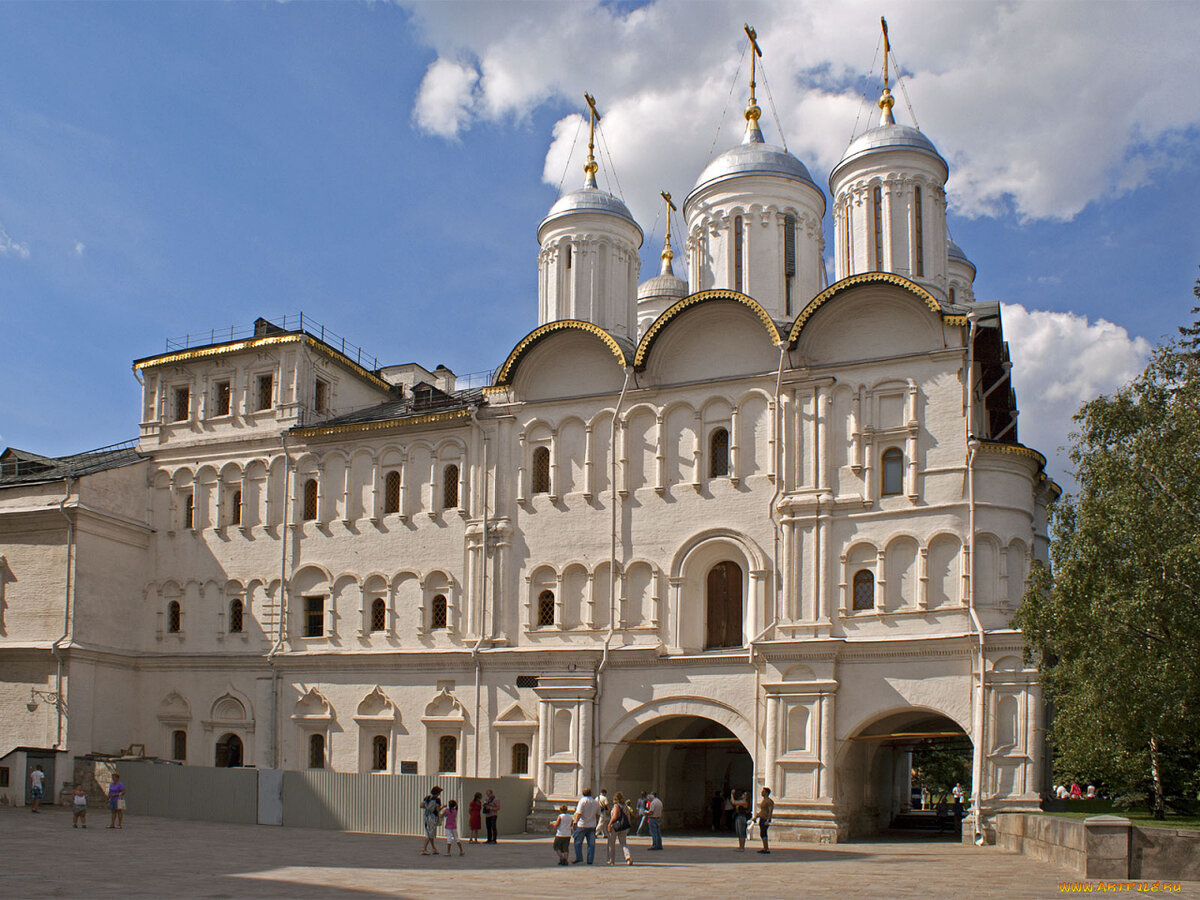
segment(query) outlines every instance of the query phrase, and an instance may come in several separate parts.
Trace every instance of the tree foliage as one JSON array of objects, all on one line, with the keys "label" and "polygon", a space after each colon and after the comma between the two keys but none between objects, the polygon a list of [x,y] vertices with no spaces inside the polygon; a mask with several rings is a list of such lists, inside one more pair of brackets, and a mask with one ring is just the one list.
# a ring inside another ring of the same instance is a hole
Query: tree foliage
[{"label": "tree foliage", "polygon": [[[1197,775],[1195,748],[1200,745],[1200,321],[1180,330],[1181,340],[1156,348],[1143,374],[1115,394],[1086,402],[1077,415],[1071,458],[1076,467],[1079,493],[1062,499],[1052,513],[1051,569],[1036,567],[1016,623],[1025,634],[1029,651],[1039,658],[1044,690],[1055,711],[1049,735],[1056,754],[1056,775],[1064,781],[1102,781],[1113,793],[1147,794],[1157,817],[1172,796],[1195,795]],[[1194,291],[1200,300],[1200,279]]]}]

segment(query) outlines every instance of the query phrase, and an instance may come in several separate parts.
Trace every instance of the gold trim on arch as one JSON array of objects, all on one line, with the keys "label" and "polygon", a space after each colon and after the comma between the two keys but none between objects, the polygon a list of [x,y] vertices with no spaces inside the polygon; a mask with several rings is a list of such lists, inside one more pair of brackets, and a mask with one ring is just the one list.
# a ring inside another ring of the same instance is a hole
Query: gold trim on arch
[{"label": "gold trim on arch", "polygon": [[[869,272],[848,277],[830,286],[810,300],[792,325],[788,338],[789,344],[795,344],[807,320],[826,302],[841,292],[849,288],[866,284],[890,284],[906,289],[923,302],[931,311],[943,315],[940,303],[928,290],[904,277],[890,272]],[[965,324],[965,317],[943,316],[952,324]],[[953,320],[962,319],[961,323]]]},{"label": "gold trim on arch", "polygon": [[723,289],[715,289],[693,293],[683,298],[664,311],[652,324],[639,343],[634,360],[634,367],[639,370],[644,368],[651,347],[664,327],[675,317],[687,309],[697,304],[717,300],[729,300],[742,304],[755,313],[767,332],[773,345],[778,345],[782,338],[774,321],[763,307],[752,298],[740,292]]},{"label": "gold trim on arch", "polygon": [[1038,451],[1020,444],[1009,444],[980,440],[980,449],[986,452],[1019,456],[1030,458],[1037,462],[1040,468],[1044,468],[1047,461],[1044,455]]},{"label": "gold trim on arch", "polygon": [[625,352],[615,338],[602,328],[593,323],[571,319],[565,319],[547,323],[532,331],[518,343],[497,373],[493,388],[506,386],[511,384],[516,369],[521,359],[530,348],[551,333],[563,330],[576,330],[596,336],[606,345],[623,369],[628,365]]}]

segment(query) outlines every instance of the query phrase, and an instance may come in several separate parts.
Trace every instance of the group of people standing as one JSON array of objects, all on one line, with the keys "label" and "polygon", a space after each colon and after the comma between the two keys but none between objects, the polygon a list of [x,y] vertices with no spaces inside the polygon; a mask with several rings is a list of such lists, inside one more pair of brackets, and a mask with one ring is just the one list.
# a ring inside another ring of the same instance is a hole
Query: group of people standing
[{"label": "group of people standing", "polygon": [[[422,801],[421,806],[425,836],[421,855],[440,855],[437,849],[437,832],[439,825],[443,826],[446,840],[446,856],[452,855],[452,848],[456,843],[461,857],[466,854],[459,832],[459,809],[457,800],[451,800],[446,804],[442,803],[440,786],[434,786]],[[497,825],[501,802],[489,789],[485,795],[477,791],[468,806],[468,843],[478,844],[480,828],[486,823],[486,837],[484,843],[493,844],[498,843],[498,830]]]},{"label": "group of people standing", "polygon": [[606,837],[607,849],[606,865],[615,865],[618,861],[618,848],[625,864],[634,865],[627,842],[635,817],[640,817],[637,832],[641,834],[642,826],[649,826],[651,838],[650,851],[662,851],[661,832],[662,801],[651,792],[645,792],[639,797],[635,808],[619,790],[610,800],[606,789],[601,789],[599,796],[594,798],[591,788],[583,790],[573,814],[566,803],[561,805],[551,828],[554,834],[554,848],[560,865],[567,865],[571,843],[574,842],[575,857],[571,864],[585,863],[583,847],[587,844],[586,865],[594,864],[596,837]]},{"label": "group of people standing", "polygon": [[762,846],[757,852],[761,854],[769,854],[769,828],[773,817],[774,801],[771,797],[771,789],[763,786],[757,810],[753,809],[751,796],[748,789],[732,789],[727,797],[718,792],[713,796],[712,811],[713,831],[720,830],[722,819],[730,820],[738,842],[738,852],[744,851],[747,838],[754,823],[758,824]]}]

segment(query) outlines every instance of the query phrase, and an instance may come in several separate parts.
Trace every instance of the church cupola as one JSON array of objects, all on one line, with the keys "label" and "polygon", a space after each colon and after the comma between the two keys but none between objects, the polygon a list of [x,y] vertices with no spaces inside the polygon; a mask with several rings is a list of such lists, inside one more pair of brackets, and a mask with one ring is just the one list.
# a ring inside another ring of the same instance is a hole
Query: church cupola
[{"label": "church cupola", "polygon": [[622,200],[598,188],[596,178],[598,167],[594,155],[595,128],[599,118],[592,96],[585,94],[589,108],[589,139],[584,188],[561,196],[539,226],[539,326],[555,320],[572,319],[590,322],[614,334],[637,339],[636,285],[640,267],[639,249],[644,235]]},{"label": "church cupola", "polygon": [[835,274],[837,280],[864,272],[883,271],[901,275],[947,296],[947,242],[945,186],[949,167],[930,140],[915,127],[896,124],[893,114],[894,99],[889,88],[889,44],[886,21],[881,20],[884,32],[884,87],[878,104],[881,110],[878,124],[853,141],[830,175],[830,189],[834,200]]},{"label": "church cupola", "polygon": [[637,297],[638,338],[642,336],[657,317],[676,302],[687,295],[687,282],[674,274],[672,262],[674,255],[671,245],[671,214],[677,211],[670,194],[664,190],[659,193],[667,205],[667,222],[660,273],[639,285]]},{"label": "church cupola", "polygon": [[749,102],[745,112],[746,128],[742,142],[718,156],[705,168],[683,205],[687,231],[687,254],[690,291],[714,289],[732,289],[753,297],[776,320],[790,319],[824,287],[823,236],[821,224],[827,201],[803,164],[784,148],[766,143],[758,121],[762,113],[755,99],[755,65],[760,53],[753,28],[745,26],[752,46]]},{"label": "church cupola", "polygon": [[947,288],[948,300],[952,303],[966,304],[974,302],[973,284],[976,273],[976,268],[958,245],[954,241],[947,239]]}]

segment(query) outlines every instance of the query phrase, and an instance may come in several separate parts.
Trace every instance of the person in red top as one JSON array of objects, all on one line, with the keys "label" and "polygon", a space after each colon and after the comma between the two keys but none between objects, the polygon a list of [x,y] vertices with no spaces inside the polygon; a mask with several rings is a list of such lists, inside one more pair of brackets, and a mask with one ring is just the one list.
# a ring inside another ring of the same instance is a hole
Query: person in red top
[{"label": "person in red top", "polygon": [[1070,798],[1075,800],[1082,799],[1082,790],[1080,785],[1076,782],[1072,784],[1070,791]]},{"label": "person in red top", "polygon": [[468,826],[470,834],[469,839],[469,843],[478,843],[478,836],[479,832],[482,827],[482,793],[476,792],[468,807],[469,817],[468,822]]}]

